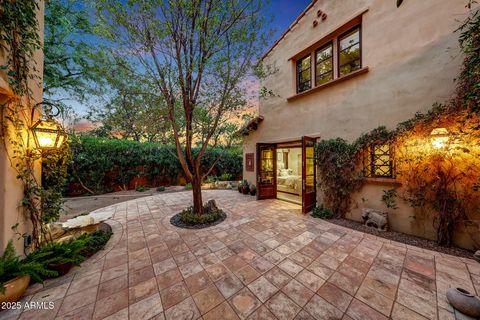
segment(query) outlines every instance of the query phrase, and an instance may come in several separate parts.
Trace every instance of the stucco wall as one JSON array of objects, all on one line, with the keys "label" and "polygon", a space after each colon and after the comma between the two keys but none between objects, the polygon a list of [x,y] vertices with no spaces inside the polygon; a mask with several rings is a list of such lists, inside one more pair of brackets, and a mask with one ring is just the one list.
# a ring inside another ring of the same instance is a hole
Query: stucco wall
[{"label": "stucco wall", "polygon": [[[454,90],[454,79],[459,72],[462,60],[458,44],[458,34],[453,33],[467,14],[464,0],[441,0],[405,1],[400,8],[396,8],[395,1],[375,0],[319,0],[264,60],[265,65],[273,66],[277,71],[262,81],[262,86],[272,90],[276,96],[260,100],[259,112],[264,118],[258,129],[245,138],[244,152],[255,152],[255,145],[259,142],[278,142],[298,138],[305,135],[316,136],[325,139],[340,137],[352,141],[360,135],[382,125],[393,128],[399,123],[412,117],[416,112],[428,110],[434,102],[443,102],[450,98]],[[324,37],[364,10],[362,25],[362,65],[370,70],[366,73],[288,102],[287,98],[295,94],[294,63],[290,58]],[[435,236],[430,221],[412,223],[413,211],[408,205],[400,203],[400,208],[390,215],[392,229],[431,238]],[[388,185],[366,185],[360,193],[354,197],[355,207],[348,217],[360,220],[360,207],[364,205],[376,208],[383,208],[380,199],[383,190],[392,188]],[[319,9],[329,16],[314,28],[312,24]],[[244,178],[255,182],[255,172],[244,172]],[[462,239],[460,245],[471,248],[469,240]],[[363,205],[360,198],[368,198],[369,202]]]},{"label": "stucco wall", "polygon": [[[20,237],[15,234],[12,228],[15,224],[19,224],[17,231],[21,234],[26,233],[30,233],[31,226],[25,217],[20,207],[20,202],[23,197],[23,189],[22,185],[16,177],[17,173],[12,169],[5,147],[9,148],[2,139],[0,146],[0,253],[3,251],[10,239],[14,240],[15,246],[19,254],[23,254],[23,239],[17,239]],[[5,103],[12,92],[6,81],[6,76],[4,72],[0,72],[0,104]],[[33,82],[32,80],[29,86],[32,90],[33,104],[42,101],[42,78]],[[36,68],[38,69],[39,75],[43,75],[43,52],[40,50],[35,53]],[[40,1],[40,9],[38,14],[41,39],[43,43],[44,9],[43,1]],[[0,52],[0,65],[5,64],[6,52]],[[37,178],[40,179],[40,165],[37,163],[36,170]]]}]

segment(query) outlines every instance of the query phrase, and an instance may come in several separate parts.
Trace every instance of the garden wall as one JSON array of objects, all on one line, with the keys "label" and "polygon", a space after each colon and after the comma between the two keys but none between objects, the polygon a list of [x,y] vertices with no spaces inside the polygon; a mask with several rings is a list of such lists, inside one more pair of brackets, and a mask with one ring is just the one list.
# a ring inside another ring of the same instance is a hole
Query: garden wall
[{"label": "garden wall", "polygon": [[[387,209],[381,199],[384,190],[392,189],[394,185],[390,183],[388,184],[377,182],[368,182],[361,188],[359,192],[354,193],[352,199],[352,208],[346,215],[347,219],[363,222],[361,215],[362,208],[372,208],[388,212],[389,226],[391,230],[432,240],[436,240],[436,230],[434,227],[434,212],[429,212],[423,213],[413,208],[407,203],[399,198],[396,199],[397,209]],[[457,246],[470,250],[478,250],[480,243],[480,235],[476,227],[470,228],[460,224],[456,226],[453,243]],[[471,217],[473,222],[480,223],[479,217]]]},{"label": "garden wall", "polygon": [[[115,139],[106,139],[87,136],[70,137],[73,158],[69,170],[69,184],[66,192],[68,196],[80,195],[88,193],[98,194],[115,191],[135,189],[140,186],[150,187],[187,184],[179,162],[176,156],[176,151],[174,145],[165,145],[157,143],[142,143],[134,141]],[[222,176],[228,180],[240,180],[242,175],[242,152],[241,148],[234,147],[226,149],[217,147],[218,148],[208,148],[202,160],[202,164],[205,173],[214,163],[215,165],[209,176]],[[199,150],[195,149],[194,154]]]}]

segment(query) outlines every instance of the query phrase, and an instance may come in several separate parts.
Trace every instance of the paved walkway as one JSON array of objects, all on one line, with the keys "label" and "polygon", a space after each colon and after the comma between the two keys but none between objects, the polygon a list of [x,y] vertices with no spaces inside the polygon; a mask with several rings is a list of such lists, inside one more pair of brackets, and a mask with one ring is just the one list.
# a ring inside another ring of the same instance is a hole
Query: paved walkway
[{"label": "paved walkway", "polygon": [[455,319],[453,310],[446,301],[445,292],[450,286],[461,286],[480,295],[480,265],[472,260],[458,258],[397,243],[337,226],[321,220],[302,215],[298,206],[276,200],[258,201],[233,191],[204,191],[204,201],[214,197],[228,215],[227,220],[214,227],[201,230],[184,230],[169,225],[169,218],[188,204],[191,198],[190,191],[137,199],[100,210],[114,212],[114,219],[110,221],[115,233],[107,247],[68,275],[30,288],[23,302],[54,302],[54,309],[0,313],[0,319],[95,319],[219,319],[353,319],[357,320],[378,319]]}]

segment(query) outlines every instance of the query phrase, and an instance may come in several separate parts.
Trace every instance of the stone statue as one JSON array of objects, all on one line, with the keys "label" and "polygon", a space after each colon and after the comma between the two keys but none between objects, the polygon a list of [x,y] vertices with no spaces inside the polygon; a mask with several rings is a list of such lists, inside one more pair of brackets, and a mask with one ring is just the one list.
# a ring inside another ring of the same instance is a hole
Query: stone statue
[{"label": "stone statue", "polygon": [[362,211],[362,217],[365,222],[366,226],[375,228],[380,231],[387,231],[388,227],[388,213],[377,210],[368,208],[363,208]]}]

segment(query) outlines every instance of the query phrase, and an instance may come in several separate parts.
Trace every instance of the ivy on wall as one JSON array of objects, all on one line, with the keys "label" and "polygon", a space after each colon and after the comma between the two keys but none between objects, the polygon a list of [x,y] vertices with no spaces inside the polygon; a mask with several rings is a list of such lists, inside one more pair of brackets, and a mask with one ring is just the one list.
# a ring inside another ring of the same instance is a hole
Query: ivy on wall
[{"label": "ivy on wall", "polygon": [[[319,171],[320,187],[323,193],[326,207],[334,212],[337,217],[342,217],[351,209],[351,195],[362,187],[363,178],[360,168],[361,158],[367,147],[377,143],[388,143],[394,145],[396,152],[397,181],[403,184],[397,195],[411,205],[419,215],[430,216],[437,231],[437,242],[442,245],[452,245],[455,229],[461,224],[480,248],[480,236],[478,232],[478,225],[474,220],[480,206],[480,122],[479,118],[480,86],[480,12],[477,10],[472,12],[456,32],[460,32],[459,43],[465,57],[462,70],[456,81],[456,92],[454,98],[444,104],[435,104],[427,113],[417,113],[413,118],[401,123],[392,131],[383,126],[364,134],[351,144],[342,139],[323,140],[316,145],[316,158]],[[436,128],[445,128],[449,133],[448,143],[438,148],[432,146],[432,131]]]},{"label": "ivy on wall", "polygon": [[[35,110],[36,103],[32,100],[33,86],[38,84],[41,79],[34,56],[41,46],[37,16],[39,9],[39,1],[25,0],[0,0],[0,49],[6,58],[5,64],[0,66],[5,75],[10,88],[1,93],[6,96],[5,102],[0,105],[0,116],[2,120],[0,130],[0,136],[10,162],[23,186],[23,198],[19,206],[32,224],[32,247],[36,248],[41,240],[44,223],[58,218],[61,199],[54,189],[61,183],[66,166],[66,162],[54,161],[55,165],[51,162],[53,155],[46,156],[44,159],[46,163],[43,174],[49,183],[49,188],[43,188],[36,174],[39,162],[42,158],[40,152],[34,149],[32,135],[30,129],[35,118],[41,115],[41,110]],[[55,157],[62,158],[69,152],[67,146]]]}]

